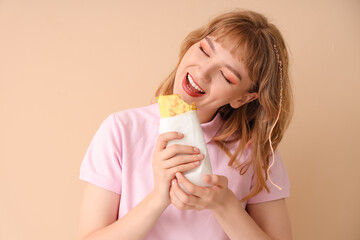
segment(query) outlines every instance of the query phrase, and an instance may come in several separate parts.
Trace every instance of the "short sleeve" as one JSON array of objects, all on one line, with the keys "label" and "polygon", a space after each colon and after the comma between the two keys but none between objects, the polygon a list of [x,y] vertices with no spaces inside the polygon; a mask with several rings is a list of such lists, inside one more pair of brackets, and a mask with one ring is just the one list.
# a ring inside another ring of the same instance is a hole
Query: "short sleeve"
[{"label": "short sleeve", "polygon": [[[270,190],[268,193],[265,188],[259,193],[253,197],[248,200],[248,204],[264,202],[275,200],[291,196],[290,195],[290,185],[288,175],[286,169],[279,152],[276,149],[275,154],[275,161],[269,172],[270,177],[273,183],[281,187],[281,190],[275,186],[267,179],[266,183]],[[251,185],[252,188],[255,184],[256,180],[253,178]],[[272,161],[272,157],[270,157],[270,164]]]},{"label": "short sleeve", "polygon": [[121,157],[121,137],[114,113],[113,113],[104,120],[95,134],[86,152],[80,167],[80,179],[110,191],[120,194],[121,192],[121,180],[122,176]]}]

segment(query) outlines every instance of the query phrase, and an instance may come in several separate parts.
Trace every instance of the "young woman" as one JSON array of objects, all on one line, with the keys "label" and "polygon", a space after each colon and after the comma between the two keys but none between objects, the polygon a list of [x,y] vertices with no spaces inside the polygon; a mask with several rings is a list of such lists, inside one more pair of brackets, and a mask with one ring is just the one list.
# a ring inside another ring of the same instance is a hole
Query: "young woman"
[{"label": "young woman", "polygon": [[[280,31],[262,15],[251,11],[234,11],[217,16],[207,25],[190,33],[182,43],[178,65],[156,91],[156,95],[177,94],[187,103],[196,102],[198,116],[203,130],[214,174],[205,176],[204,180],[213,187],[206,188],[197,186],[187,181],[182,172],[195,168],[205,156],[192,146],[176,145],[166,148],[166,142],[184,137],[181,133],[173,132],[158,134],[160,116],[158,104],[113,113],[101,124],[86,153],[81,167],[80,176],[86,183],[80,217],[78,239],[232,239],[291,239],[290,225],[284,198],[289,197],[289,182],[288,177],[277,148],[289,123],[292,107],[291,89],[289,84],[287,50]],[[190,194],[185,193],[179,186],[180,182]]]}]

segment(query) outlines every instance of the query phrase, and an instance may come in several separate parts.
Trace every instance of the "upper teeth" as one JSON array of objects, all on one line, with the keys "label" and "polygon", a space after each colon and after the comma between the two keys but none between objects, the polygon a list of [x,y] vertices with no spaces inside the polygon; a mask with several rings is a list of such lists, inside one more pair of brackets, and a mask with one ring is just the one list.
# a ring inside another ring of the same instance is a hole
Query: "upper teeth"
[{"label": "upper teeth", "polygon": [[189,74],[187,76],[187,80],[188,79],[190,84],[196,89],[201,92],[205,92],[201,90],[195,83]]}]

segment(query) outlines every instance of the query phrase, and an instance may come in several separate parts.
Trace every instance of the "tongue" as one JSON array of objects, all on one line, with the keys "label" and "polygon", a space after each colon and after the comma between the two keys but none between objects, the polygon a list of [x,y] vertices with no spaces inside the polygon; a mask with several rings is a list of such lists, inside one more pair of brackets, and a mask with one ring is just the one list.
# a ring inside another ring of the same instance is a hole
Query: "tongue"
[{"label": "tongue", "polygon": [[194,88],[189,82],[189,80],[187,80],[187,85],[190,90],[198,94],[204,94],[204,93]]}]

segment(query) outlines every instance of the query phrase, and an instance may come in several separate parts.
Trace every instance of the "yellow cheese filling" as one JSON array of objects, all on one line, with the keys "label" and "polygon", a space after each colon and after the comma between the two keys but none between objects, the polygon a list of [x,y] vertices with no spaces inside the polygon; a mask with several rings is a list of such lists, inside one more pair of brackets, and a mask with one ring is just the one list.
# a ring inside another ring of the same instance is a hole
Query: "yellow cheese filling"
[{"label": "yellow cheese filling", "polygon": [[189,111],[196,110],[195,102],[190,105],[183,101],[178,94],[173,94],[175,95],[162,95],[156,98],[159,104],[161,118],[171,117],[182,114]]}]

